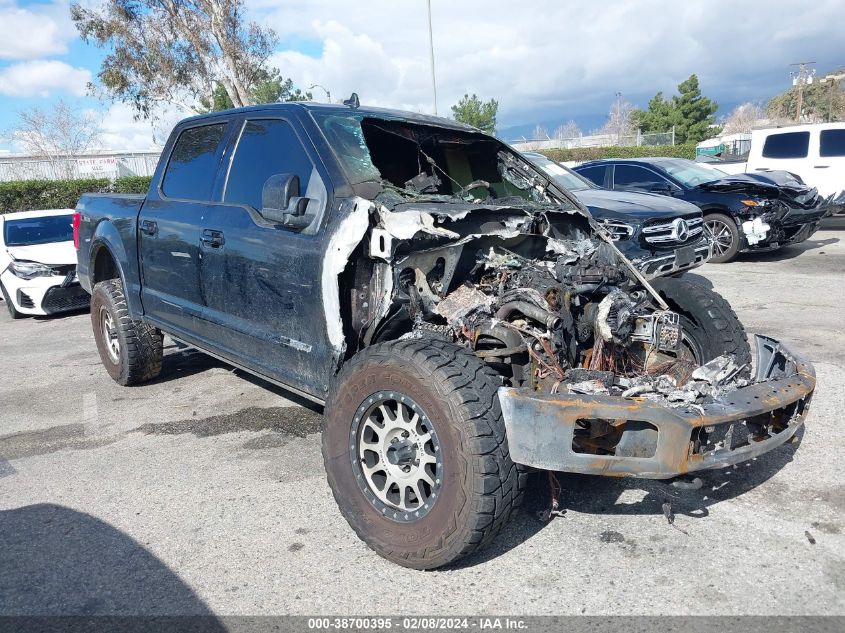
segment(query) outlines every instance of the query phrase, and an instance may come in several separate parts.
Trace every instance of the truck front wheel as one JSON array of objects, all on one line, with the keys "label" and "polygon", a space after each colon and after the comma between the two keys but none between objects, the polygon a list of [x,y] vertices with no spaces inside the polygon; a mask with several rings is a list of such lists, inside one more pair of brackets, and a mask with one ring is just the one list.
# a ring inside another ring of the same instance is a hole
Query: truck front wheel
[{"label": "truck front wheel", "polygon": [[703,364],[719,356],[729,354],[734,356],[738,364],[746,366],[745,375],[749,374],[752,360],[750,348],[745,330],[731,306],[723,297],[713,290],[683,278],[664,277],[653,280],[652,285],[663,297],[674,311],[679,313],[684,332],[684,345],[688,348],[697,364]]},{"label": "truck front wheel", "polygon": [[125,386],[138,384],[152,379],[158,376],[161,370],[163,351],[163,337],[160,330],[130,317],[120,279],[109,279],[96,284],[92,293],[91,308],[91,318],[94,335],[101,360],[109,374],[117,383]]},{"label": "truck front wheel", "polygon": [[414,339],[376,345],[364,350],[347,362],[338,376],[326,406],[323,436],[323,455],[329,484],[342,514],[363,541],[382,556],[405,567],[431,569],[448,564],[491,542],[521,502],[527,474],[510,459],[497,390],[502,381],[485,363],[465,349],[442,340]]}]

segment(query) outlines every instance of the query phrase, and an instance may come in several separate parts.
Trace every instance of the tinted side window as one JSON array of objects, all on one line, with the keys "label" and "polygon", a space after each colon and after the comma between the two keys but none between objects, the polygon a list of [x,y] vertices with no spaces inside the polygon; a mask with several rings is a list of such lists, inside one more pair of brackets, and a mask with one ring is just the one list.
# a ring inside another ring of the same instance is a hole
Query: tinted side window
[{"label": "tinted side window", "polygon": [[630,165],[616,165],[614,175],[614,188],[625,188],[642,189],[647,190],[656,185],[664,185],[667,181],[653,172],[642,167]]},{"label": "tinted side window", "polygon": [[803,158],[808,155],[809,139],[810,133],[806,132],[794,132],[774,134],[768,136],[763,147],[762,156],[768,158],[782,159],[793,158]]},{"label": "tinted side window", "polygon": [[300,195],[305,195],[314,168],[292,127],[285,120],[248,120],[242,130],[232,162],[225,191],[224,202],[232,204],[245,204],[259,210],[262,208],[262,191],[265,181],[272,175],[286,173],[298,175],[300,182]]},{"label": "tinted side window", "polygon": [[607,168],[607,166],[592,166],[594,167],[580,168],[575,169],[576,172],[588,179],[600,187],[604,187],[605,176]]},{"label": "tinted side window", "polygon": [[179,135],[171,155],[162,183],[162,190],[167,197],[203,201],[210,199],[217,170],[216,158],[218,145],[223,137],[226,124],[221,123],[186,129]]},{"label": "tinted side window", "polygon": [[820,137],[820,157],[840,157],[845,156],[845,129],[821,130]]}]

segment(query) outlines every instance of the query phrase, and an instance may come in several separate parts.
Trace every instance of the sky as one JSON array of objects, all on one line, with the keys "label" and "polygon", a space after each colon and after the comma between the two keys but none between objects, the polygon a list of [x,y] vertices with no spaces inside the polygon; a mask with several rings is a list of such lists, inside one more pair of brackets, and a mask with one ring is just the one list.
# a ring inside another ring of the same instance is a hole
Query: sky
[{"label": "sky", "polygon": [[[718,101],[720,117],[745,101],[764,101],[789,87],[792,62],[815,61],[819,74],[845,65],[845,46],[840,35],[845,17],[844,0],[815,0],[803,4],[788,0],[611,0],[577,1],[431,0],[437,91],[437,112],[448,117],[451,107],[465,92],[499,101],[498,132],[507,141],[528,134],[537,123],[551,130],[573,118],[586,133],[605,122],[616,92],[640,108],[659,90],[671,95],[679,82],[696,72],[704,94]],[[316,82],[326,87],[335,101],[357,91],[363,105],[385,106],[430,113],[434,111],[425,0],[245,0],[248,18],[275,30],[281,41],[270,61],[299,87],[306,89]],[[169,126],[184,113],[169,108],[155,129],[146,121],[136,121],[129,106],[89,97],[86,84],[95,80],[104,52],[81,41],[68,15],[68,1],[0,0],[0,149],[15,149],[8,140],[20,110],[38,106],[47,109],[60,97],[82,109],[95,111],[102,122],[101,145],[114,149],[146,150],[162,140]],[[319,88],[311,90],[316,100],[325,100],[326,94]]]}]

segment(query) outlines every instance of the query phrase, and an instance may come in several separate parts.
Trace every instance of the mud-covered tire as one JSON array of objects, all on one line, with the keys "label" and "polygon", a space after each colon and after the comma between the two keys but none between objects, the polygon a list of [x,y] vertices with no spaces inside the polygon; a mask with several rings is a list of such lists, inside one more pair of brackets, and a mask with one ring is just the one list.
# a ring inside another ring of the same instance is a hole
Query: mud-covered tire
[{"label": "mud-covered tire", "polygon": [[697,348],[698,362],[705,363],[721,355],[730,354],[734,355],[738,364],[747,366],[746,375],[751,369],[751,353],[745,329],[730,305],[723,297],[713,290],[684,278],[667,277],[653,280],[652,285],[664,297],[671,309],[679,313],[684,331]]},{"label": "mud-covered tire", "polygon": [[[742,237],[735,221],[727,215],[720,213],[707,213],[704,218],[704,222],[708,229],[714,236],[713,256],[707,261],[714,263],[726,263],[734,259],[739,251],[742,244]],[[730,240],[726,245],[723,240]]]},{"label": "mud-covered tire", "polygon": [[[340,510],[358,536],[378,554],[405,567],[430,570],[450,563],[490,543],[521,503],[527,477],[525,469],[511,461],[497,390],[501,382],[496,373],[472,353],[449,342],[432,339],[415,339],[379,344],[363,350],[345,364],[334,383],[325,409],[322,448],[328,481]],[[412,399],[430,420],[439,439],[443,482],[431,509],[422,518],[401,522],[388,517],[389,509],[366,496],[367,481],[361,477],[354,425],[370,398],[386,393]]]},{"label": "mud-covered tire", "polygon": [[2,295],[11,319],[20,319],[25,317],[26,315],[18,311],[13,303],[10,298],[5,288],[1,282],[0,284],[0,292]]},{"label": "mud-covered tire", "polygon": [[[93,290],[91,302],[91,318],[94,335],[101,361],[111,377],[118,383],[125,386],[139,384],[157,377],[161,371],[163,351],[163,336],[160,330],[142,322],[133,320],[129,314],[121,280],[116,278],[97,283]],[[104,322],[111,323],[110,334],[106,333]]]}]

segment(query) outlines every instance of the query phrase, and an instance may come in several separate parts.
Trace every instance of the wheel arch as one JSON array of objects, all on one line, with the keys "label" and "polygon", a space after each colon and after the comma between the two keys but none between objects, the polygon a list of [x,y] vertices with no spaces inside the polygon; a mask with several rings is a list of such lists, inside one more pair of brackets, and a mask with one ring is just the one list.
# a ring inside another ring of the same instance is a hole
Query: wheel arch
[{"label": "wheel arch", "polygon": [[714,214],[721,214],[729,217],[739,226],[738,220],[736,216],[727,206],[719,204],[708,204],[700,207],[704,217]]},{"label": "wheel arch", "polygon": [[115,256],[109,246],[100,239],[92,246],[89,266],[91,283],[92,287],[99,282],[107,280],[120,278],[125,283],[122,271]]},{"label": "wheel arch", "polygon": [[89,255],[86,262],[88,266],[87,271],[80,269],[80,278],[87,276],[90,287],[86,289],[91,293],[97,283],[111,279],[118,279],[122,282],[129,311],[133,319],[139,318],[143,313],[140,297],[140,272],[137,256],[137,247],[134,230],[130,235],[126,235],[107,219],[98,223],[91,240]]}]

